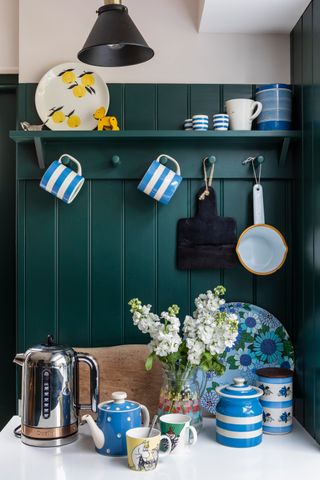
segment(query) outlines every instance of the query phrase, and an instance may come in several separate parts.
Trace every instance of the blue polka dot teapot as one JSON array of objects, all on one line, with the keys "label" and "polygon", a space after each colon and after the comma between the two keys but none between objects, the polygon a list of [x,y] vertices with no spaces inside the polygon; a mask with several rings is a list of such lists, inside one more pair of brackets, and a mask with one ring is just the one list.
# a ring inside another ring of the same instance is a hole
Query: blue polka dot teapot
[{"label": "blue polka dot teapot", "polygon": [[127,396],[126,392],[116,392],[112,393],[112,400],[100,403],[98,406],[98,415],[96,423],[90,415],[83,415],[82,420],[87,422],[89,426],[97,452],[103,455],[118,456],[123,456],[127,455],[126,440],[126,432],[130,429],[143,426],[149,426],[150,417],[148,410],[145,406],[130,400],[126,400]]}]

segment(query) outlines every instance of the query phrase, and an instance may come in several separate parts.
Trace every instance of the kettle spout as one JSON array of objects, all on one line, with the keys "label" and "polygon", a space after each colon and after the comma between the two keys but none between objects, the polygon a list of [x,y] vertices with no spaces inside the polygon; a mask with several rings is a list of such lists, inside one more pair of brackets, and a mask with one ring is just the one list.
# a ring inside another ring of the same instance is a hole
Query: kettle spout
[{"label": "kettle spout", "polygon": [[16,353],[15,359],[14,357],[13,363],[15,363],[21,366],[25,365],[24,364],[25,358],[25,354],[23,353],[18,353],[17,355]]},{"label": "kettle spout", "polygon": [[98,427],[96,423],[90,415],[83,415],[81,419],[82,421],[86,421],[88,423],[91,433],[94,442],[97,449],[101,449],[105,443],[105,439],[104,434],[100,428]]}]

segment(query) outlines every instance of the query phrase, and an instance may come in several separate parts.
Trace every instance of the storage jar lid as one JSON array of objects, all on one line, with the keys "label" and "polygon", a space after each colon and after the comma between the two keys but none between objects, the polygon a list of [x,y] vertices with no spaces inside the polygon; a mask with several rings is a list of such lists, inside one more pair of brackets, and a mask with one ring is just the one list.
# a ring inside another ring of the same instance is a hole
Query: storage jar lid
[{"label": "storage jar lid", "polygon": [[292,91],[291,90],[291,85],[285,84],[278,83],[274,84],[267,84],[256,88],[256,93],[263,91],[277,88],[280,89],[284,89]]},{"label": "storage jar lid", "polygon": [[275,367],[271,368],[263,368],[256,370],[256,374],[261,377],[272,378],[285,378],[292,377],[293,375],[293,371],[289,369],[279,367]]},{"label": "storage jar lid", "polygon": [[248,385],[244,378],[240,377],[236,377],[238,378],[234,378],[234,384],[216,387],[217,394],[223,397],[237,399],[241,400],[244,399],[250,399],[257,398],[263,395],[263,391],[260,388]]},{"label": "storage jar lid", "polygon": [[100,409],[112,412],[126,412],[134,410],[140,407],[140,404],[136,402],[130,400],[126,400],[127,398],[127,393],[119,391],[117,392],[113,392],[111,396],[112,400],[106,402],[102,402],[99,406]]}]

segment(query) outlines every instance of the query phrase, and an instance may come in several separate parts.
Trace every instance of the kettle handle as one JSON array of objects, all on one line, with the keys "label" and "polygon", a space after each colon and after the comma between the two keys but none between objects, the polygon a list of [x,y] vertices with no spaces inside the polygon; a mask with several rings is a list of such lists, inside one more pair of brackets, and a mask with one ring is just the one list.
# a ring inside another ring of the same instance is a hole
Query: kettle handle
[{"label": "kettle handle", "polygon": [[[76,406],[77,410],[92,410],[93,412],[97,412],[97,408],[99,401],[99,369],[98,365],[96,361],[92,356],[82,352],[76,352],[77,360],[77,369],[80,362],[87,364],[90,368],[90,392],[91,404],[79,404],[79,388],[76,389],[77,395]],[[77,371],[77,385],[79,381],[79,371]]]}]

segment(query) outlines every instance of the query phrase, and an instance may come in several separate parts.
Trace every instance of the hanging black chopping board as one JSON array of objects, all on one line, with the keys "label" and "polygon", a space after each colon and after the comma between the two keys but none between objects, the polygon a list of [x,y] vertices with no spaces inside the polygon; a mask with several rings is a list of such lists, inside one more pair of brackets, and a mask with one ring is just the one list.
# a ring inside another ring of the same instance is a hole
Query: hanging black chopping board
[{"label": "hanging black chopping board", "polygon": [[[221,217],[217,214],[216,194],[212,186],[208,188],[205,196],[206,187],[202,187],[197,195],[198,207],[197,212],[194,218],[182,219],[178,220],[177,235],[177,265],[179,269],[200,269],[233,268],[237,263],[237,258],[235,250],[237,240],[236,233],[236,222],[233,218]],[[199,197],[203,198],[201,201]]]}]

